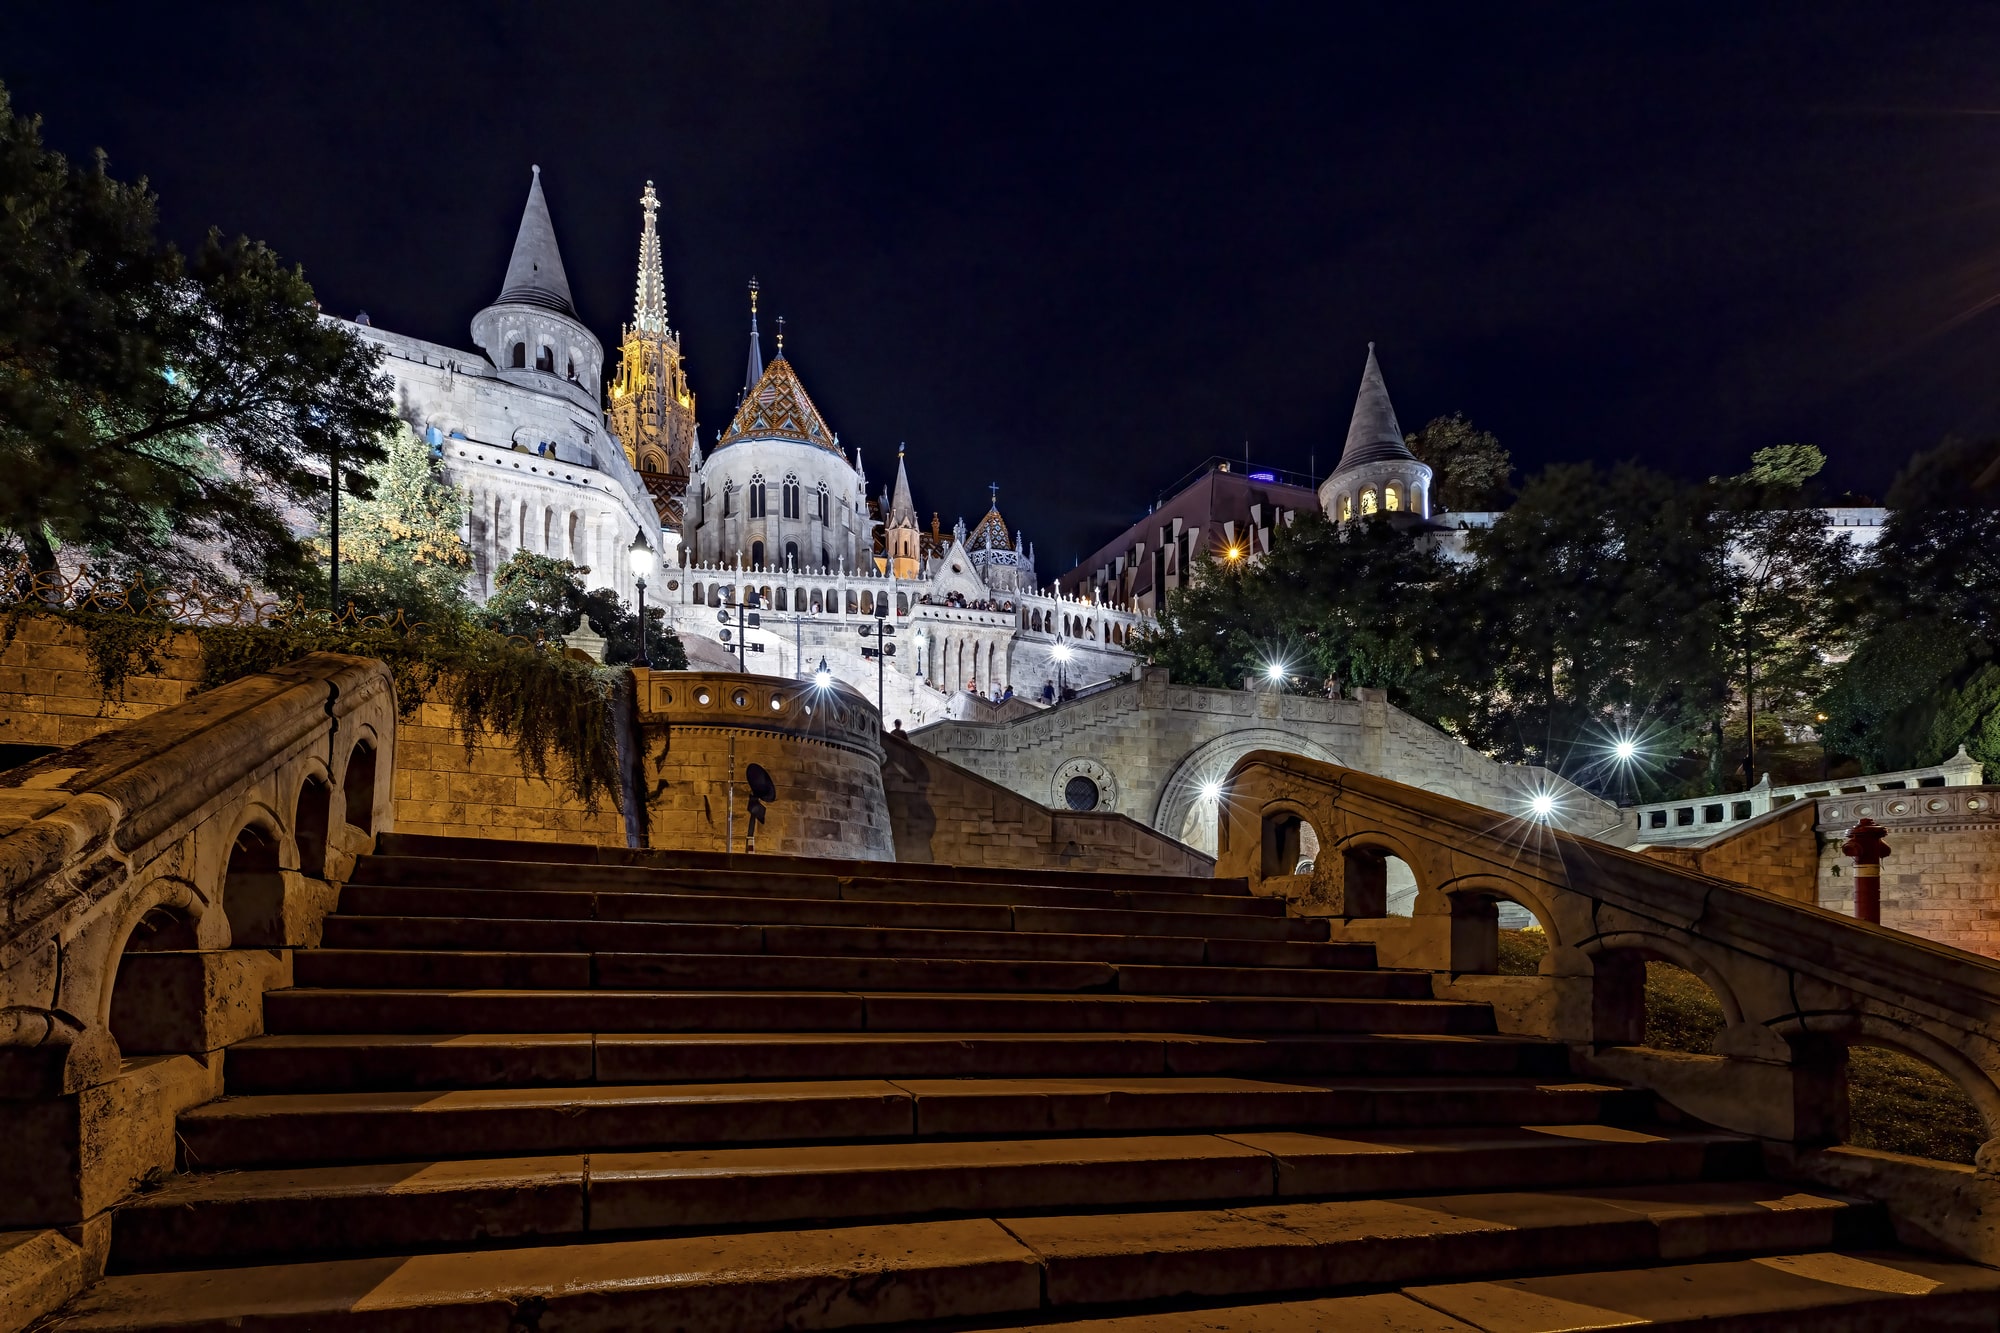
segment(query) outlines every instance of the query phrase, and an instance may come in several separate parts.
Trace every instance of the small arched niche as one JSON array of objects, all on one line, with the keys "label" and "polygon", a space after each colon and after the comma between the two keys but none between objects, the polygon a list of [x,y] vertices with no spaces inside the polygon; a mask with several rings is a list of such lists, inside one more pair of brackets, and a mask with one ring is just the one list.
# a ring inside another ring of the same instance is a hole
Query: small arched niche
[{"label": "small arched niche", "polygon": [[351,749],[341,784],[344,795],[344,823],[372,834],[376,791],[377,755],[374,744],[362,739]]},{"label": "small arched niche", "polygon": [[164,974],[150,966],[146,955],[198,949],[196,918],[183,907],[161,903],[148,910],[130,934],[119,957],[110,998],[109,1026],[123,1056],[169,1053],[175,1049],[169,1028],[175,1015],[164,1011],[157,985]]},{"label": "small arched niche", "polygon": [[301,873],[314,878],[325,878],[327,874],[328,837],[331,815],[332,789],[326,781],[318,777],[309,777],[301,786],[295,810],[294,829]]},{"label": "small arched niche", "polygon": [[221,899],[234,944],[239,947],[283,943],[283,876],[278,838],[265,827],[254,822],[245,826],[235,840],[224,872]]},{"label": "small arched niche", "polygon": [[1987,1135],[1979,1109],[1954,1078],[1938,1066],[1902,1048],[1872,1041],[1852,1045],[1847,1050],[1846,1081],[1848,1112],[1845,1141],[1853,1146],[1970,1166]]}]

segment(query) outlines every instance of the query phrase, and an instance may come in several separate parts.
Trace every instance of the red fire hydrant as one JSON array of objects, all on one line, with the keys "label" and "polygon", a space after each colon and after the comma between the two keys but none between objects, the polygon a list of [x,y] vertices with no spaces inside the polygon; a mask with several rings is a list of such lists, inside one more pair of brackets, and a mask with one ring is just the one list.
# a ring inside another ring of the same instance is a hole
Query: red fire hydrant
[{"label": "red fire hydrant", "polygon": [[1886,832],[1870,818],[1862,818],[1852,829],[1849,836],[1841,845],[1842,853],[1852,858],[1855,896],[1854,913],[1855,919],[1880,924],[1880,861],[1891,853],[1885,842]]}]

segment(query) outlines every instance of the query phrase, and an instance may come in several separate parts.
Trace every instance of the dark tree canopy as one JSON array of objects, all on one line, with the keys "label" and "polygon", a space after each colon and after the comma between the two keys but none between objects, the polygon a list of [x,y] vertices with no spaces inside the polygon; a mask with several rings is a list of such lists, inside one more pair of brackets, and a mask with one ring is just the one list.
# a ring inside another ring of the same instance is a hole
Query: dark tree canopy
[{"label": "dark tree canopy", "polygon": [[1410,450],[1434,469],[1434,509],[1464,512],[1490,511],[1502,507],[1510,494],[1511,456],[1492,433],[1477,428],[1461,413],[1436,418],[1405,438]]},{"label": "dark tree canopy", "polygon": [[[639,620],[609,589],[585,590],[584,577],[590,570],[561,559],[521,550],[495,571],[496,592],[474,615],[479,624],[498,632],[549,643],[576,631],[586,618],[594,632],[605,639],[604,662],[629,663],[639,656]],[[647,656],[654,667],[665,670],[686,670],[688,665],[685,649],[676,632],[665,624],[663,608],[655,604],[647,607]]]},{"label": "dark tree canopy", "polygon": [[42,145],[39,122],[15,115],[0,87],[0,529],[37,568],[53,567],[59,551],[74,551],[98,569],[225,582],[237,576],[279,580],[306,567],[308,552],[286,524],[285,506],[324,511],[334,457],[356,470],[383,457],[379,439],[395,422],[378,352],[320,316],[305,278],[259,243],[211,234],[190,259],[157,239],[154,198],[143,183],[112,179],[102,156],[81,167]]}]

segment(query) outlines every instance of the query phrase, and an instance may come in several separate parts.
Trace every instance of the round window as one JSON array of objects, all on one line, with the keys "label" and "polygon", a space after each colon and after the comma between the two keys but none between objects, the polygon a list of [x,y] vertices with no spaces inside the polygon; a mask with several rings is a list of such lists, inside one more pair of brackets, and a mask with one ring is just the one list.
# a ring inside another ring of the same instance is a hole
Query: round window
[{"label": "round window", "polygon": [[695,700],[699,706],[707,706],[711,700],[711,696],[709,690],[705,687],[697,690],[695,694]]},{"label": "round window", "polygon": [[678,591],[680,585],[677,579],[668,580],[667,587],[667,591]]},{"label": "round window", "polygon": [[1094,810],[1098,805],[1100,796],[1099,789],[1095,781],[1086,776],[1079,775],[1071,778],[1067,783],[1064,790],[1065,802],[1070,810],[1084,812]]},{"label": "round window", "polygon": [[731,700],[734,707],[741,708],[747,707],[748,699],[747,691],[739,689],[733,693]]},{"label": "round window", "polygon": [[782,711],[784,704],[782,697],[774,694],[770,699],[770,707],[773,712],[777,712]]}]

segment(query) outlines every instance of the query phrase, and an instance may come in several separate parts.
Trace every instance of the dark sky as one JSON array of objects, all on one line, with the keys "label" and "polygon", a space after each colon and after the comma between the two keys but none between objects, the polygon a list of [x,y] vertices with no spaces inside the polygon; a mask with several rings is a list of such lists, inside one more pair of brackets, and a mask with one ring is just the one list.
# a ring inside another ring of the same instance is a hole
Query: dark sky
[{"label": "dark sky", "polygon": [[64,150],[108,149],[116,172],[151,178],[170,234],[185,241],[211,223],[261,238],[302,264],[329,309],[465,348],[469,316],[496,294],[529,175],[540,162],[579,308],[609,346],[630,310],[642,181],[659,182],[671,312],[690,353],[705,438],[726,421],[745,359],[744,279],[757,275],[805,384],[880,487],[906,439],[920,509],[976,519],[995,480],[1007,515],[1037,540],[1045,579],[1115,532],[1186,468],[1217,451],[1323,472],[1339,449],[1368,339],[1375,340],[1405,429],[1456,409],[1496,432],[1520,464],[1635,457],[1692,477],[1740,469],[1752,448],[1803,439],[1828,451],[1834,485],[1879,494],[1904,457],[1948,433],[2000,432],[2000,220],[2000,8],[1981,4],[1204,5],[781,3],[459,6],[429,1],[391,5],[10,5],[0,19],[0,77]]}]

